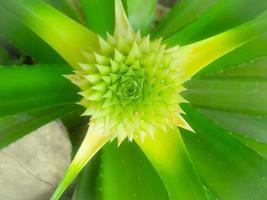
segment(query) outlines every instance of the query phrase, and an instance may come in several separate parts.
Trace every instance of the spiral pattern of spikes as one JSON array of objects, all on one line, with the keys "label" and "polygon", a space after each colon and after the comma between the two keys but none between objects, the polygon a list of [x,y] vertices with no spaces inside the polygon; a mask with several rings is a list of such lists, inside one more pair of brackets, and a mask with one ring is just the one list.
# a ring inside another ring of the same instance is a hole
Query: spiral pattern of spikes
[{"label": "spiral pattern of spikes", "polygon": [[99,50],[96,52],[83,52],[88,63],[80,63],[78,68],[73,75],[66,76],[83,91],[79,92],[83,97],[80,103],[86,108],[84,115],[91,115],[90,128],[99,133],[110,134],[112,139],[117,138],[120,144],[127,136],[131,140],[135,137],[140,137],[142,140],[147,134],[153,138],[154,132],[160,129],[164,131],[168,128],[178,126],[185,127],[189,127],[180,115],[181,111],[179,104],[186,101],[179,95],[183,89],[182,83],[185,82],[176,66],[179,61],[176,57],[179,47],[168,49],[162,44],[160,39],[150,41],[149,36],[145,37],[141,37],[140,33],[130,33],[125,35],[115,34],[115,36],[108,35],[106,41],[99,36]]}]

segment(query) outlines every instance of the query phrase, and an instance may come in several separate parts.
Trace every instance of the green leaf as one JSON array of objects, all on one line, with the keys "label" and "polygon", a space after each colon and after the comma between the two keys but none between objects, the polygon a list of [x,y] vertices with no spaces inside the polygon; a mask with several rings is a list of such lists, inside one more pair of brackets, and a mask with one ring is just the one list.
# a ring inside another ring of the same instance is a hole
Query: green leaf
[{"label": "green leaf", "polygon": [[78,4],[74,2],[76,1],[62,0],[43,0],[45,1],[57,9],[73,19],[79,22],[82,20],[78,9],[76,4]]},{"label": "green leaf", "polygon": [[42,40],[23,24],[2,6],[0,6],[0,34],[7,40],[16,47],[18,48],[25,54],[31,55],[35,60],[41,63],[49,64],[53,64],[64,63],[66,62],[51,48]]},{"label": "green leaf", "polygon": [[[107,31],[113,35],[115,18],[114,15],[114,0],[80,0],[81,5],[83,12],[85,16],[88,27],[99,34],[103,37],[107,37],[106,36]],[[140,30],[142,34],[147,34],[151,27],[154,15],[156,4],[156,0],[123,0],[125,10],[128,16],[130,23],[134,29],[136,31]]]},{"label": "green leaf", "polygon": [[176,32],[180,31],[180,30],[196,20],[204,13],[209,9],[215,5],[219,0],[184,0],[182,1],[178,1],[165,17],[163,18],[159,24],[152,33],[153,38],[154,37],[160,37],[167,38]]},{"label": "green leaf", "polygon": [[77,179],[77,183],[75,189],[72,199],[73,200],[80,200],[97,199],[97,192],[101,190],[98,187],[98,180],[100,176],[102,177],[99,173],[99,167],[101,162],[100,153],[99,151],[90,161],[84,168],[80,174]]},{"label": "green leaf", "polygon": [[67,74],[71,73],[70,67],[64,66],[58,66],[38,65],[29,67],[26,66],[22,67],[0,67],[0,117],[3,116],[30,111],[35,109],[44,108],[60,105],[74,103],[79,101],[79,96],[75,93],[77,93],[79,89],[62,76],[63,74]]},{"label": "green leaf", "polygon": [[0,118],[0,149],[14,142],[20,138],[49,122],[58,118],[60,118],[68,114],[77,110],[77,109],[81,109],[79,106],[71,104],[67,104],[65,105],[48,108],[40,109],[34,111],[3,117]]},{"label": "green leaf", "polygon": [[204,108],[209,108],[213,109],[230,111],[243,113],[247,113],[257,115],[267,115],[267,81],[260,78],[241,78],[237,77],[235,78],[220,78],[191,80],[184,85],[187,89],[183,94],[184,96],[192,105]]},{"label": "green leaf", "polygon": [[8,63],[9,59],[9,56],[7,51],[1,44],[1,40],[0,43],[0,64],[4,64]]},{"label": "green leaf", "polygon": [[251,41],[217,60],[209,65],[201,71],[196,77],[205,77],[210,76],[214,77],[239,76],[263,76],[267,74],[265,68],[266,64],[267,50],[267,34],[265,34]]},{"label": "green leaf", "polygon": [[137,200],[135,199],[141,200],[158,199],[165,200],[169,199],[166,191],[164,186],[156,172],[139,147],[134,143],[126,141],[118,147],[117,145],[117,141],[114,142],[105,146],[103,150],[102,159],[101,165],[99,173],[99,178],[98,188],[102,188],[98,192],[98,197],[103,200]]},{"label": "green leaf", "polygon": [[114,16],[114,0],[80,0],[81,7],[85,17],[86,21],[87,24],[90,29],[99,34],[103,37],[106,37],[106,33],[109,32],[109,33],[113,33],[114,29],[114,21],[115,23]]},{"label": "green leaf", "polygon": [[266,134],[267,126],[267,116],[259,116],[251,115],[240,113],[236,113],[223,111],[206,109],[199,109],[201,113],[202,113],[211,120],[213,121],[219,126],[227,130],[227,131],[242,135],[247,138],[247,137],[263,143],[267,143],[267,132]]},{"label": "green leaf", "polygon": [[[212,6],[200,16],[196,17],[194,21],[179,29],[177,33],[176,33],[168,39],[168,43],[174,45],[178,44],[183,45],[187,44],[204,39],[225,31],[241,24],[248,21],[253,19],[265,11],[267,7],[267,2],[264,0],[258,0],[256,5],[254,1],[248,0],[240,0],[236,1],[228,0],[219,1]],[[201,4],[205,4],[202,0]],[[193,9],[197,9],[196,7]],[[182,17],[180,20],[182,21]]]},{"label": "green leaf", "polygon": [[260,155],[266,159],[267,159],[267,144],[265,143],[260,142],[250,138],[246,137],[243,135],[237,134],[233,134],[233,136],[239,140],[241,142],[253,150]]},{"label": "green leaf", "polygon": [[40,0],[16,0],[4,1],[0,0],[0,7],[6,8],[8,10],[22,22],[45,41],[54,49],[66,60],[74,67],[78,67],[78,63],[80,62],[87,61],[83,54],[83,51],[97,50],[99,46],[98,45],[98,38],[96,34],[55,9],[44,2]]},{"label": "green leaf", "polygon": [[207,187],[213,191],[219,199],[240,200],[262,199],[266,199],[267,195],[266,189],[267,185],[267,161],[257,153],[238,141],[225,131],[217,126],[194,109],[185,104],[183,108],[187,114],[185,118],[196,132],[198,134],[193,134],[187,131],[183,130],[181,132],[186,145],[197,170]]},{"label": "green leaf", "polygon": [[177,128],[174,130],[168,130],[168,132],[160,132],[156,133],[154,138],[146,137],[144,141],[139,140],[135,139],[140,147],[148,158],[158,173],[168,192],[170,200],[183,199],[193,200],[198,199],[208,199],[210,195],[200,178],[196,172],[192,162],[185,146],[182,138]]},{"label": "green leaf", "polygon": [[128,0],[126,1],[127,5],[127,8],[128,18],[134,30],[136,31],[140,30],[143,35],[148,34],[151,28],[155,12],[157,1],[158,0]]},{"label": "green leaf", "polygon": [[[24,53],[30,55],[37,61],[40,63],[50,64],[65,63],[65,61],[50,47],[40,38],[36,35],[27,27],[23,24],[13,15],[4,8],[0,6],[0,33],[3,34],[6,39],[11,43],[18,48]],[[70,3],[65,0],[56,1],[54,0],[45,0],[58,9],[74,19],[78,20],[78,16],[74,9],[70,4]]]}]

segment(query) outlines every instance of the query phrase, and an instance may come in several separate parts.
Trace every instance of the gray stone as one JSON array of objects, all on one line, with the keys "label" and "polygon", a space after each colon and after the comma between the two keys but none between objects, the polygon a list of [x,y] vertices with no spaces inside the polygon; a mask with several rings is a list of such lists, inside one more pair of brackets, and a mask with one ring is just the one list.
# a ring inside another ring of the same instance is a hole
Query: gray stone
[{"label": "gray stone", "polygon": [[48,200],[52,193],[63,176],[71,160],[71,144],[66,129],[60,121],[56,121],[48,124],[21,139],[5,148],[0,151],[0,200]]}]

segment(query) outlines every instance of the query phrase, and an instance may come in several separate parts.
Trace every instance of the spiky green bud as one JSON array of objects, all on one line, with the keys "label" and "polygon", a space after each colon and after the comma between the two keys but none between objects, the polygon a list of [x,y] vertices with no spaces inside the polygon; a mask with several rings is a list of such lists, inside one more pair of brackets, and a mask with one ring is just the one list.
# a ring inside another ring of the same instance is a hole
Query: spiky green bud
[{"label": "spiky green bud", "polygon": [[80,63],[74,75],[67,76],[71,81],[80,87],[83,98],[80,104],[86,108],[84,115],[91,115],[91,126],[97,133],[110,134],[111,140],[117,137],[120,143],[127,137],[131,140],[135,137],[145,137],[148,133],[152,138],[155,131],[161,130],[165,131],[168,128],[177,126],[181,121],[179,104],[183,101],[180,94],[183,89],[182,85],[183,81],[179,68],[176,67],[179,61],[176,56],[179,48],[166,49],[165,45],[162,45],[160,39],[150,41],[149,36],[141,38],[140,33],[134,33],[129,29],[126,35],[116,34],[114,36],[108,35],[107,40],[99,37],[98,41],[100,48],[97,52],[85,52],[84,55],[87,59],[87,63]]}]

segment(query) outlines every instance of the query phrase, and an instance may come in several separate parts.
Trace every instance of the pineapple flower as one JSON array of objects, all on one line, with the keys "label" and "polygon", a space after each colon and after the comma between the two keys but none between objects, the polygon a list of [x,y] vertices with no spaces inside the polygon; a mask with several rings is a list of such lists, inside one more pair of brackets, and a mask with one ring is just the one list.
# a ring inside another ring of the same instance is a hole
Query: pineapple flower
[{"label": "pineapple flower", "polygon": [[[131,26],[124,11],[121,0],[115,0],[115,29],[113,34],[108,33],[105,39],[90,30],[73,21],[44,3],[40,1],[26,0],[12,0],[0,3],[13,11],[22,19],[24,23],[49,44],[73,67],[73,73],[64,76],[80,88],[82,98],[79,104],[85,107],[85,111],[83,115],[90,116],[90,124],[87,134],[63,179],[51,199],[57,200],[86,164],[107,142],[117,139],[119,145],[126,139],[136,142],[144,152],[166,185],[171,185],[171,178],[183,178],[187,181],[202,184],[189,161],[186,171],[181,165],[181,160],[188,156],[177,126],[194,132],[182,117],[183,112],[179,104],[187,102],[180,94],[184,90],[183,83],[206,66],[217,59],[251,40],[257,36],[266,23],[256,19],[220,34],[198,42],[184,46],[168,46],[161,38],[151,39],[149,35],[142,37],[139,31],[135,32]],[[197,197],[205,196],[205,191],[192,189],[192,193],[195,193]],[[169,186],[175,190],[179,193],[179,189]],[[190,173],[190,177],[186,177],[185,173]]]}]

